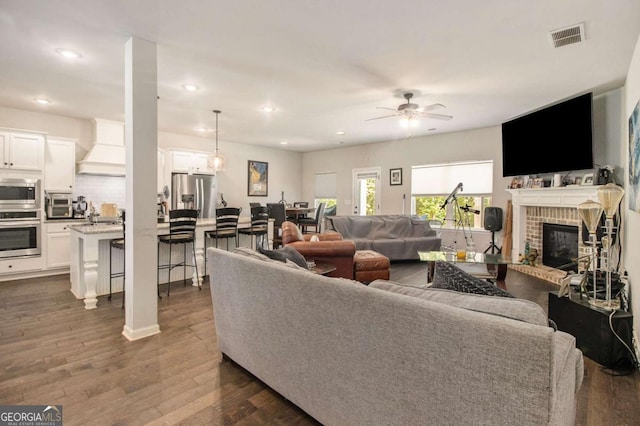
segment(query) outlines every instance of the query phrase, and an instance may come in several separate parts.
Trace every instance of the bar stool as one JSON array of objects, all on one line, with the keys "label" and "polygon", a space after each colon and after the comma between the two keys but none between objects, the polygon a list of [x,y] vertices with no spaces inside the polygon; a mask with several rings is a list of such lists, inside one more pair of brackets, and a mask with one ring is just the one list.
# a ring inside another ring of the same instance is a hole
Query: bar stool
[{"label": "bar stool", "polygon": [[[168,280],[167,297],[170,293],[171,277],[171,271],[177,267],[183,267],[183,279],[185,287],[186,285],[186,267],[195,267],[199,290],[201,289],[195,251],[195,238],[196,221],[200,211],[193,209],[179,209],[169,211],[169,234],[161,235],[158,236],[158,269],[168,269]],[[182,245],[183,249],[183,260],[177,263],[172,263],[172,255],[173,247],[177,245]],[[160,265],[160,248],[166,244],[169,248],[169,260],[168,264]],[[186,248],[189,243],[192,246],[193,264],[187,263],[187,253]],[[160,297],[159,291],[160,279],[158,273],[158,296]]]},{"label": "bar stool", "polygon": [[238,246],[238,223],[240,214],[242,210],[241,208],[229,207],[225,207],[216,209],[216,229],[212,230],[208,230],[204,232],[205,271],[204,275],[207,275],[206,254],[208,245],[207,244],[208,239],[215,239],[215,246],[218,247],[218,242],[221,238],[226,240],[226,249],[229,250],[229,240],[233,237],[236,249]]},{"label": "bar stool", "polygon": [[[123,210],[121,215],[123,234],[123,238],[114,239],[110,240],[109,261],[109,274],[110,278],[109,287],[109,293],[108,300],[112,300],[112,280],[115,278],[123,277],[123,289],[122,308],[124,308],[124,296],[125,288],[124,290],[125,281],[124,283],[125,271],[125,211]],[[112,259],[114,250],[122,251],[123,257],[123,267],[121,272],[113,272],[113,263]]]},{"label": "bar stool", "polygon": [[268,210],[266,206],[251,207],[251,224],[249,228],[239,228],[237,233],[250,236],[255,238],[255,248],[257,251],[258,242],[258,238],[261,237],[261,246],[265,249],[264,244],[268,231],[268,223],[269,219]]}]

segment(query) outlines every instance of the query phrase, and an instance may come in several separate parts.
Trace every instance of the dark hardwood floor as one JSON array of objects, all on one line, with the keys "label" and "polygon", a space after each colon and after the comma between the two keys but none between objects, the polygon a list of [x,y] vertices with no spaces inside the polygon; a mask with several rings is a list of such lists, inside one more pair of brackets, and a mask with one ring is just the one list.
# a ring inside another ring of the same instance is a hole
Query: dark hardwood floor
[{"label": "dark hardwood floor", "polygon": [[[178,424],[195,425],[314,425],[318,423],[233,362],[222,358],[217,348],[214,322],[208,283],[200,291],[193,287],[172,286],[170,297],[159,300],[160,335],[130,343],[121,335],[124,317],[119,293],[111,302],[100,296],[98,309],[86,311],[82,302],[71,295],[68,274],[52,277],[4,282],[0,284],[0,404],[62,404],[65,425],[108,425]],[[640,425],[640,377],[638,372],[623,376],[608,375],[599,365],[585,358],[585,378],[578,396],[577,425]],[[553,284],[510,270],[506,281],[507,289],[517,296],[536,301],[546,309],[548,291],[556,289]],[[402,283],[421,283],[425,273],[425,264],[406,262],[392,265],[391,278]]]}]

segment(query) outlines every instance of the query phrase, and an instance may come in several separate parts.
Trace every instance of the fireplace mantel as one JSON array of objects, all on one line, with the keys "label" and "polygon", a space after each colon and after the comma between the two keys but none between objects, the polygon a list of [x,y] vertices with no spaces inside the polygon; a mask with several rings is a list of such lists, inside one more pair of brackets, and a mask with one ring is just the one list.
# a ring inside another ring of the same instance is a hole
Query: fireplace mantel
[{"label": "fireplace mantel", "polygon": [[559,207],[567,207],[576,208],[581,203],[590,199],[598,202],[597,193],[598,186],[589,186],[572,185],[565,187],[531,188],[523,189],[507,189],[512,195],[512,206],[536,206]]},{"label": "fireplace mantel", "polygon": [[584,185],[586,186],[574,185],[564,187],[531,188],[519,189],[506,189],[512,196],[513,215],[512,222],[512,236],[513,240],[511,257],[517,260],[519,253],[524,252],[526,225],[526,207],[542,207],[577,208],[578,205],[588,200],[598,201],[597,192],[598,186]]}]

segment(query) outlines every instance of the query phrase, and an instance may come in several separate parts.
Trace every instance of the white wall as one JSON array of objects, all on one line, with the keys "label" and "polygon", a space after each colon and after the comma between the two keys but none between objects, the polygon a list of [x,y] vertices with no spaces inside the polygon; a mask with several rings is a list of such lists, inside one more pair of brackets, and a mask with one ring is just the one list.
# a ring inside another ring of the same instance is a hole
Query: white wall
[{"label": "white wall", "polygon": [[[298,153],[275,149],[227,142],[219,138],[219,152],[224,157],[225,163],[224,170],[218,173],[218,194],[222,193],[229,206],[243,207],[242,215],[250,215],[249,202],[257,202],[264,204],[270,202],[278,202],[281,198],[281,192],[284,191],[286,201],[297,199],[302,195],[302,154]],[[175,148],[211,152],[215,152],[215,139],[192,137],[181,135],[160,132],[158,136],[158,144],[160,148],[165,149]],[[264,197],[247,196],[248,174],[248,160],[254,160],[268,162],[268,196]]]},{"label": "white wall", "polygon": [[[379,166],[382,170],[381,193],[381,214],[398,214],[402,212],[402,195],[406,195],[405,214],[410,212],[411,179],[411,167],[418,165],[478,160],[494,160],[494,177],[493,184],[494,190],[493,205],[505,209],[510,196],[505,190],[512,179],[502,177],[501,139],[501,127],[496,126],[462,132],[422,137],[368,145],[362,145],[303,154],[303,199],[313,200],[314,194],[314,174],[320,172],[335,172],[337,176],[337,192],[338,203],[337,214],[342,215],[352,214],[352,169]],[[389,172],[390,168],[403,168],[402,186],[389,186]]]},{"label": "white wall", "polygon": [[[632,312],[640,305],[640,283],[640,263],[638,259],[640,251],[640,213],[630,210],[627,198],[622,200],[624,216],[624,246],[623,257],[624,263],[629,275],[629,287],[631,308]],[[629,147],[628,120],[635,106],[640,100],[640,37],[635,48],[628,74],[624,92],[624,113],[621,127],[626,130],[622,131],[623,142],[621,155],[627,165],[629,158],[628,151]],[[636,333],[640,326],[640,313],[634,312],[634,329]],[[628,190],[628,178],[625,174],[624,183],[625,190]]]}]

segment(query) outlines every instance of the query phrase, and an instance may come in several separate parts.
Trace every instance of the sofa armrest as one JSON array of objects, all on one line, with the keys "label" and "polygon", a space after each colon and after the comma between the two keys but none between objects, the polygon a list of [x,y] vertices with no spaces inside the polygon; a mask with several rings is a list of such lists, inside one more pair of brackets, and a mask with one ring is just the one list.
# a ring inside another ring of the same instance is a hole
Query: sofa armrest
[{"label": "sofa armrest", "polygon": [[349,256],[353,257],[355,253],[356,249],[355,243],[352,240],[332,240],[312,242],[306,241],[302,241],[292,242],[286,245],[294,247],[305,257],[312,256]]},{"label": "sofa armrest", "polygon": [[326,232],[317,234],[304,234],[305,241],[310,241],[310,240],[313,236],[317,236],[318,237],[320,241],[334,241],[343,240],[343,238],[341,234],[335,231],[328,231],[330,232]]},{"label": "sofa armrest", "polygon": [[338,240],[334,241],[320,241],[316,242],[298,241],[287,244],[287,246],[292,246],[302,254],[307,260],[324,261],[331,263],[336,267],[336,270],[328,274],[329,276],[353,279],[354,275],[354,256],[356,251],[356,247],[354,242],[350,240]]}]

